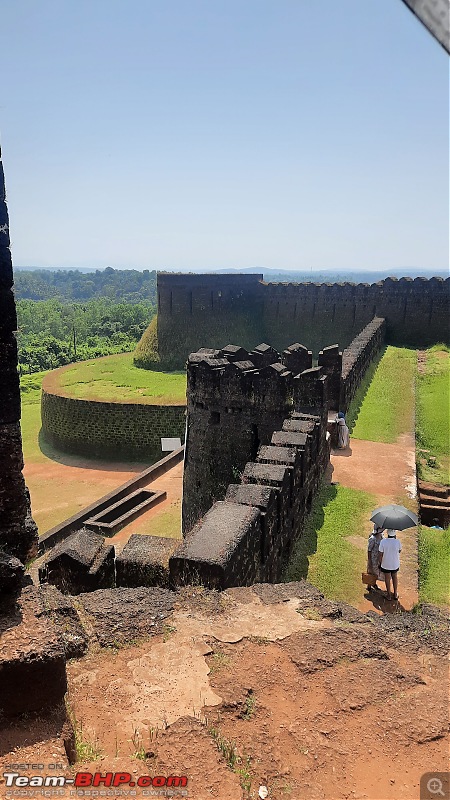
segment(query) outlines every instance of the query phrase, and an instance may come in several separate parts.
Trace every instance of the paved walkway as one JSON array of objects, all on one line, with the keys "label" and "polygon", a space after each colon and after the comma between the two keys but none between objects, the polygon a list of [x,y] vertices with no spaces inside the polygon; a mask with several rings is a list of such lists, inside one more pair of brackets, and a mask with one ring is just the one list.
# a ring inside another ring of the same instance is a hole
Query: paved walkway
[{"label": "paved walkway", "polygon": [[[332,480],[344,486],[368,492],[376,497],[375,507],[390,503],[396,503],[410,507],[416,511],[415,496],[416,492],[414,440],[412,435],[402,435],[395,444],[390,444],[352,439],[348,451],[332,451],[331,461],[333,469]],[[403,609],[408,610],[418,601],[418,577],[417,528],[411,528],[397,535],[402,543],[401,568],[399,575],[399,603],[388,602],[384,596],[366,592],[363,585],[361,589],[361,600],[357,607],[362,611],[375,610],[380,612],[389,613]],[[372,528],[372,523],[368,519],[365,526],[368,537]],[[353,537],[351,543],[361,547],[359,537]]]}]

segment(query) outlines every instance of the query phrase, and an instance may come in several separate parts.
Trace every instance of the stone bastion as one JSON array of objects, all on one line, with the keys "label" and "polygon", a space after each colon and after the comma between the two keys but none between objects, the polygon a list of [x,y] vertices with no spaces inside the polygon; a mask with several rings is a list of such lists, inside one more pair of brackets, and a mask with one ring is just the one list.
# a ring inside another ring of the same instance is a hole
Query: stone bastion
[{"label": "stone bastion", "polygon": [[55,378],[64,367],[45,376],[42,386],[41,408],[42,430],[47,441],[52,445],[64,452],[95,458],[118,458],[153,462],[161,457],[161,437],[178,437],[184,442],[186,405],[157,405],[135,402],[112,402],[74,398],[57,385]]}]

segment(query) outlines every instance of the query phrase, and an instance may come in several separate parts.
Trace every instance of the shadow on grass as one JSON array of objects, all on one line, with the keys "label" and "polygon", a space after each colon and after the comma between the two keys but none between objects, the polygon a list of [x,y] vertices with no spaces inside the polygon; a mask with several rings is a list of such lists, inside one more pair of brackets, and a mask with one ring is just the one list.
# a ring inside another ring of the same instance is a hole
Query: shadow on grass
[{"label": "shadow on grass", "polygon": [[42,428],[41,427],[38,437],[38,442],[39,448],[43,454],[52,461],[66,466],[105,471],[118,472],[126,471],[139,473],[160,459],[162,455],[156,456],[145,461],[133,459],[127,459],[124,455],[120,460],[105,456],[105,458],[98,456],[94,457],[82,454],[71,454],[63,452],[55,447],[52,443],[48,441]]},{"label": "shadow on grass", "polygon": [[307,579],[309,568],[309,557],[313,555],[317,552],[317,533],[323,526],[325,515],[324,511],[327,505],[333,501],[337,495],[337,487],[333,485],[324,484],[317,495],[315,496],[309,516],[306,522],[302,536],[295,545],[291,556],[283,577],[284,582],[295,581],[303,579]]}]

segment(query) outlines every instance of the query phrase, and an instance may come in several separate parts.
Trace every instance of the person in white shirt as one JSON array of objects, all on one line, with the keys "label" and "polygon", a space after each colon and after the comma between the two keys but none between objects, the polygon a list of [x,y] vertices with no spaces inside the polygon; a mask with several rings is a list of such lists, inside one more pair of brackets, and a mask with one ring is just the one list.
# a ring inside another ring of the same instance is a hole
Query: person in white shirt
[{"label": "person in white shirt", "polygon": [[398,601],[398,571],[400,567],[400,553],[402,549],[401,542],[396,537],[396,531],[392,529],[387,529],[388,536],[379,543],[379,562],[381,571],[384,573],[387,595],[388,600],[392,599],[390,588],[390,581],[392,575],[392,580],[394,592],[394,599]]}]

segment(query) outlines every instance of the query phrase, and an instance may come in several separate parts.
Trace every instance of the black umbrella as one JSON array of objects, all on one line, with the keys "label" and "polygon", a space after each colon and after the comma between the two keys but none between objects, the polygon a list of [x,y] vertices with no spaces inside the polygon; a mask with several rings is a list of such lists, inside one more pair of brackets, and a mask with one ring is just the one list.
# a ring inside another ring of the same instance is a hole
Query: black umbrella
[{"label": "black umbrella", "polygon": [[403,506],[391,504],[375,509],[370,519],[373,522],[379,527],[397,530],[403,530],[418,525],[418,518],[414,513]]}]

